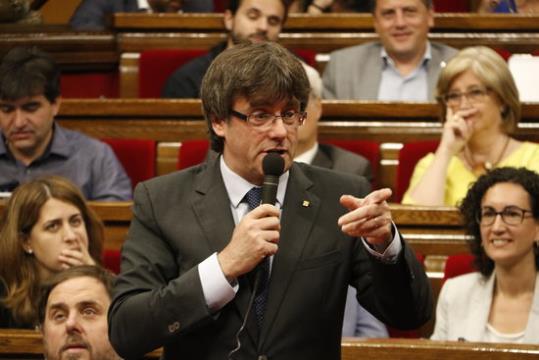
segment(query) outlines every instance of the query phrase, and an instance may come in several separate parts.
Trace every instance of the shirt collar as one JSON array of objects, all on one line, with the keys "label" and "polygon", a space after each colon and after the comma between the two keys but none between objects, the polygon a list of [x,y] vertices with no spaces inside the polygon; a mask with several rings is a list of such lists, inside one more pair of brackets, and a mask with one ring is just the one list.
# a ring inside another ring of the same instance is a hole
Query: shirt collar
[{"label": "shirt collar", "polygon": [[[37,159],[45,158],[52,154],[67,158],[71,153],[71,145],[68,140],[64,129],[55,123],[53,123],[53,133],[51,143],[46,147],[44,154]],[[4,135],[0,132],[1,137],[0,146],[0,156],[7,156],[11,153],[8,148],[6,143],[6,139]]]},{"label": "shirt collar", "polygon": [[[383,61],[385,65],[390,65],[394,68],[394,61],[388,54],[383,46],[381,48],[380,56]],[[431,51],[431,46],[429,41],[427,41],[425,52],[423,56],[423,58],[419,66],[418,67],[422,66],[428,62],[432,58]]]},{"label": "shirt collar", "polygon": [[64,129],[55,123],[53,125],[53,132],[52,141],[50,145],[44,154],[44,156],[49,155],[47,154],[52,154],[60,156],[67,158],[72,152],[72,144],[69,143],[65,129]]},{"label": "shirt collar", "polygon": [[319,146],[318,142],[314,142],[316,143],[309,149],[300,155],[296,156],[293,161],[309,164],[313,164],[312,163],[316,155],[319,148]]},{"label": "shirt collar", "polygon": [[[249,182],[233,171],[226,164],[222,155],[220,157],[220,168],[224,183],[226,189],[231,203],[234,208],[237,208],[246,194],[252,187],[258,186]],[[279,184],[276,198],[278,203],[282,206],[289,176],[289,171],[286,171],[279,179]]]}]

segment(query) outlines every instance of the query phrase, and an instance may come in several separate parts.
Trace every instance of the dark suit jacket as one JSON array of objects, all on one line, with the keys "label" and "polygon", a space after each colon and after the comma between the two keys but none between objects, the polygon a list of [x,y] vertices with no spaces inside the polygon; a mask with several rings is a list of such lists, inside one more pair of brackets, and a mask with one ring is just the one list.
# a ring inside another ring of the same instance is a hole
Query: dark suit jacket
[{"label": "dark suit jacket", "polygon": [[[360,240],[343,234],[337,224],[337,218],[346,212],[339,202],[339,196],[344,193],[364,196],[368,185],[365,179],[302,164],[293,164],[283,204],[279,250],[274,257],[269,287],[269,297],[262,328],[258,331],[254,315],[248,318],[246,330],[241,335],[242,346],[235,360],[254,359],[261,353],[273,360],[303,359],[340,360],[341,327],[348,282],[357,288],[362,305],[382,320],[396,327],[414,328],[428,320],[432,309],[431,290],[426,276],[409,247],[403,242],[403,251],[395,264],[385,264],[369,256]],[[127,359],[136,358],[157,347],[164,346],[164,359],[224,360],[235,345],[234,340],[245,314],[251,290],[245,275],[239,278],[239,290],[234,299],[215,314],[210,313],[205,302],[197,265],[213,253],[222,250],[230,240],[234,227],[229,201],[217,159],[201,165],[150,180],[138,185],[135,191],[134,216],[122,253],[122,264],[109,314],[110,339],[119,354]]]},{"label": "dark suit jacket", "polygon": [[318,150],[311,164],[318,166],[338,171],[364,176],[368,180],[372,182],[373,175],[370,162],[362,156],[329,144],[324,144],[320,143]]},{"label": "dark suit jacket", "polygon": [[[82,0],[70,20],[71,27],[77,30],[103,30],[111,24],[111,18],[114,13],[127,12],[137,12],[139,9],[137,0]],[[213,0],[184,0],[182,8],[184,12],[213,12]]]}]

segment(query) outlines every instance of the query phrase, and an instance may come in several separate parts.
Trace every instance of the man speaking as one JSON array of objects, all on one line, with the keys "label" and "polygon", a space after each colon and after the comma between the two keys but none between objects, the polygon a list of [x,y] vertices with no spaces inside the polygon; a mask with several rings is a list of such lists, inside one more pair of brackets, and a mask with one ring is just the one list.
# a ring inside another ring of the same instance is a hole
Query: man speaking
[{"label": "man speaking", "polygon": [[[432,308],[431,291],[426,275],[395,227],[386,201],[392,193],[388,188],[369,193],[366,179],[293,162],[297,141],[298,128],[304,120],[310,86],[303,67],[294,55],[276,43],[240,44],[225,51],[214,60],[204,78],[201,90],[203,109],[210,133],[212,146],[220,155],[204,164],[142,183],[135,190],[134,216],[122,254],[122,271],[117,282],[109,316],[111,342],[119,354],[126,358],[136,358],[155,348],[163,346],[165,359],[221,360],[264,359],[278,360],[307,359],[340,360],[341,328],[348,283],[357,288],[358,300],[371,313],[389,325],[404,329],[418,327],[429,319]],[[269,154],[278,154],[284,162],[284,173],[279,176],[275,204],[260,204],[260,191],[265,179],[263,160]]]}]

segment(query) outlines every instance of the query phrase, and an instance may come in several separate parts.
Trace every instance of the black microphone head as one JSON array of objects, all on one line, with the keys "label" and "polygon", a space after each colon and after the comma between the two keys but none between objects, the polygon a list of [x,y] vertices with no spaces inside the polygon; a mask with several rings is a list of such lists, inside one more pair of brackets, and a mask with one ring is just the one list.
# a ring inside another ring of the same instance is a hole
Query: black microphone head
[{"label": "black microphone head", "polygon": [[274,152],[269,152],[263,159],[263,163],[262,163],[264,175],[276,176],[278,177],[282,175],[284,171],[284,160],[278,153]]}]

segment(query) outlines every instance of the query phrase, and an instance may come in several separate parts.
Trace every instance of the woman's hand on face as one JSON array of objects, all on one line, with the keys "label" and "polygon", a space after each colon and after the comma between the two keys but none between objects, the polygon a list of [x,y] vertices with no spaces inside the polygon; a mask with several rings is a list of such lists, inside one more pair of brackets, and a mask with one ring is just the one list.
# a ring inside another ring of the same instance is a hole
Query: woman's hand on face
[{"label": "woman's hand on face", "polygon": [[445,147],[451,155],[455,155],[461,151],[468,141],[473,133],[473,123],[465,119],[473,114],[478,110],[474,109],[467,109],[454,111],[448,107],[447,109],[446,120],[444,124],[440,146]]},{"label": "woman's hand on face", "polygon": [[79,240],[77,240],[77,247],[73,249],[63,249],[59,256],[59,259],[62,264],[62,269],[67,269],[74,266],[89,265],[95,265],[96,263],[89,253],[88,247]]}]

